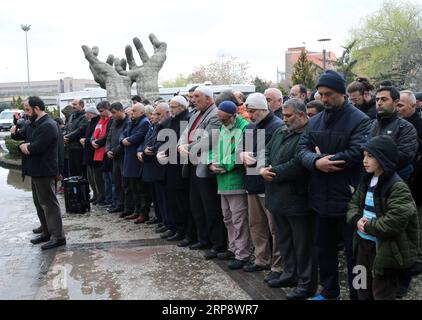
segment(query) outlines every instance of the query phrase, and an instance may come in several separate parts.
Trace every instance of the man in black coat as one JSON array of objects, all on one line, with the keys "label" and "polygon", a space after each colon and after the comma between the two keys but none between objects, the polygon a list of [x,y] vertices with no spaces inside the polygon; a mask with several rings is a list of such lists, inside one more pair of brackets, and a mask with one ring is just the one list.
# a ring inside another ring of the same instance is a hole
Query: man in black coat
[{"label": "man in black coat", "polygon": [[86,176],[86,169],[83,165],[83,150],[82,146],[79,141],[84,137],[85,132],[88,122],[85,116],[84,105],[83,100],[76,99],[72,101],[72,109],[73,111],[65,127],[65,132],[64,141],[66,149],[69,155],[69,176]]},{"label": "man in black coat", "polygon": [[106,156],[113,161],[112,178],[115,189],[116,197],[116,206],[108,210],[109,213],[129,212],[134,210],[133,200],[127,183],[123,177],[123,148],[119,141],[120,134],[126,130],[128,125],[130,122],[130,117],[126,115],[123,105],[119,102],[111,103],[110,111],[114,120],[107,137],[106,146]]},{"label": "man in black coat", "polygon": [[377,106],[377,119],[373,122],[371,130],[371,137],[382,135],[388,135],[392,137],[396,144],[398,149],[399,157],[396,171],[402,179],[408,182],[414,170],[413,165],[419,145],[415,127],[407,121],[399,117],[397,110],[397,106],[400,100],[400,94],[395,87],[386,86],[377,90],[376,96]]},{"label": "man in black coat", "polygon": [[31,176],[31,184],[34,202],[42,228],[42,234],[31,240],[31,243],[36,244],[46,242],[41,248],[44,250],[64,245],[66,242],[63,229],[60,206],[57,199],[55,182],[59,174],[59,157],[58,153],[60,133],[56,122],[45,113],[45,103],[38,97],[32,96],[24,103],[25,112],[31,122],[23,133],[16,133],[16,127],[12,127],[11,132],[13,138],[17,140],[26,140],[19,147],[25,158],[22,169],[24,175]]},{"label": "man in black coat", "polygon": [[352,282],[354,276],[352,272],[354,265],[352,245],[353,228],[346,221],[347,206],[356,187],[357,187],[362,169],[362,148],[368,140],[370,129],[370,119],[362,112],[349,103],[345,98],[346,90],[344,77],[334,71],[328,70],[320,78],[316,87],[326,110],[311,118],[307,129],[301,139],[298,146],[299,157],[302,164],[310,171],[309,202],[310,208],[317,213],[317,242],[320,272],[320,278],[323,289],[321,293],[313,299],[318,300],[337,299],[340,294],[338,263],[338,244],[343,241],[347,260],[350,295],[351,300],[357,298],[356,292],[353,288]]},{"label": "man in black coat", "polygon": [[176,241],[183,240],[177,245],[184,247],[197,242],[196,230],[192,214],[189,205],[189,180],[182,175],[182,166],[179,155],[177,152],[177,141],[179,140],[181,132],[187,124],[190,118],[190,114],[188,110],[188,102],[183,96],[176,96],[170,100],[169,104],[171,117],[162,125],[173,135],[167,142],[167,148],[157,153],[157,158],[162,166],[166,171],[166,179],[165,183],[167,192],[167,197],[173,216],[176,228],[176,234],[166,239],[169,241]]}]

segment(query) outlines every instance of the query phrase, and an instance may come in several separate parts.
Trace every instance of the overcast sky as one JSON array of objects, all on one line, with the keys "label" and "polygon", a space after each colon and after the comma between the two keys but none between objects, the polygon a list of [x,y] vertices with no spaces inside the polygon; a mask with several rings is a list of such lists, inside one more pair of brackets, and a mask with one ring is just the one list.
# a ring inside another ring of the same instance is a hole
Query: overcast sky
[{"label": "overcast sky", "polygon": [[382,0],[299,0],[293,1],[253,0],[233,1],[225,0],[203,1],[187,0],[169,1],[155,0],[143,1],[137,0],[101,1],[97,0],[43,1],[4,0],[1,4],[0,17],[0,82],[26,81],[25,33],[20,28],[20,24],[30,24],[32,29],[28,32],[30,79],[35,80],[46,80],[57,79],[64,76],[93,79],[80,45],[97,45],[100,49],[99,59],[105,60],[110,53],[123,59],[125,46],[132,43],[133,36],[139,37],[150,54],[154,52],[147,36],[150,32],[168,44],[167,60],[160,74],[160,80],[173,79],[180,73],[186,75],[192,72],[194,67],[217,59],[220,54],[231,55],[250,63],[249,75],[275,81],[277,68],[284,69],[284,53],[288,47],[300,46],[305,43],[308,50],[321,52],[322,46],[316,39],[331,38],[326,48],[340,55],[342,51],[341,47],[348,39],[350,29],[359,25],[361,18],[377,10],[382,5]]}]

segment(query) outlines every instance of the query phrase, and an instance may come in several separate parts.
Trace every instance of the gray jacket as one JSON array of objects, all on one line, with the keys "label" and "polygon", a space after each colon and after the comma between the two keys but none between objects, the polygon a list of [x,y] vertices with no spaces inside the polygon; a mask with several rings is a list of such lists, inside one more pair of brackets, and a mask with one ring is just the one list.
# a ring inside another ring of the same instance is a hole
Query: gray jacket
[{"label": "gray jacket", "polygon": [[[218,118],[217,113],[218,109],[214,103],[204,112],[197,126],[191,143],[188,143],[189,132],[192,126],[201,113],[197,112],[192,115],[190,119],[187,127],[182,134],[179,140],[179,145],[188,144],[188,150],[197,155],[197,151],[201,150],[198,154],[199,158],[197,163],[196,174],[198,178],[208,178],[213,176],[208,169],[208,164],[209,153],[213,147],[218,142],[219,130],[221,128],[222,124]],[[184,164],[184,171],[186,170],[187,164]]]}]

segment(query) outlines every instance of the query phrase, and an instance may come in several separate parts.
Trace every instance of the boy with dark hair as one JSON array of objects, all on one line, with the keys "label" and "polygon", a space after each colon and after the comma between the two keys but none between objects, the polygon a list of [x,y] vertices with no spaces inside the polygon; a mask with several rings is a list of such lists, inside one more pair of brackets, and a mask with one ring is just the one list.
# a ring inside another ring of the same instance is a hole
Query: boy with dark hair
[{"label": "boy with dark hair", "polygon": [[366,268],[367,282],[367,288],[358,289],[358,296],[360,300],[395,300],[397,291],[399,276],[411,268],[416,261],[419,244],[419,237],[420,233],[416,206],[408,187],[395,171],[398,160],[398,150],[392,138],[388,136],[383,135],[372,138],[364,149],[364,158],[363,163],[367,173],[358,187],[350,202],[347,217],[348,222],[357,228],[354,237],[354,253],[356,257],[356,264]]}]

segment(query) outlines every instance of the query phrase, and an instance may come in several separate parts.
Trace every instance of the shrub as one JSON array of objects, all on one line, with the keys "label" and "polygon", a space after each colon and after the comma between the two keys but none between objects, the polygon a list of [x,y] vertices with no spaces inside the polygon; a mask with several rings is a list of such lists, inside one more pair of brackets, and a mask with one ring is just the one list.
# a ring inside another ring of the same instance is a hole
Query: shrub
[{"label": "shrub", "polygon": [[16,141],[12,139],[10,138],[12,137],[6,137],[5,139],[5,143],[8,150],[9,150],[9,154],[11,158],[17,159],[21,158],[21,152],[18,146],[23,142],[21,141]]}]

